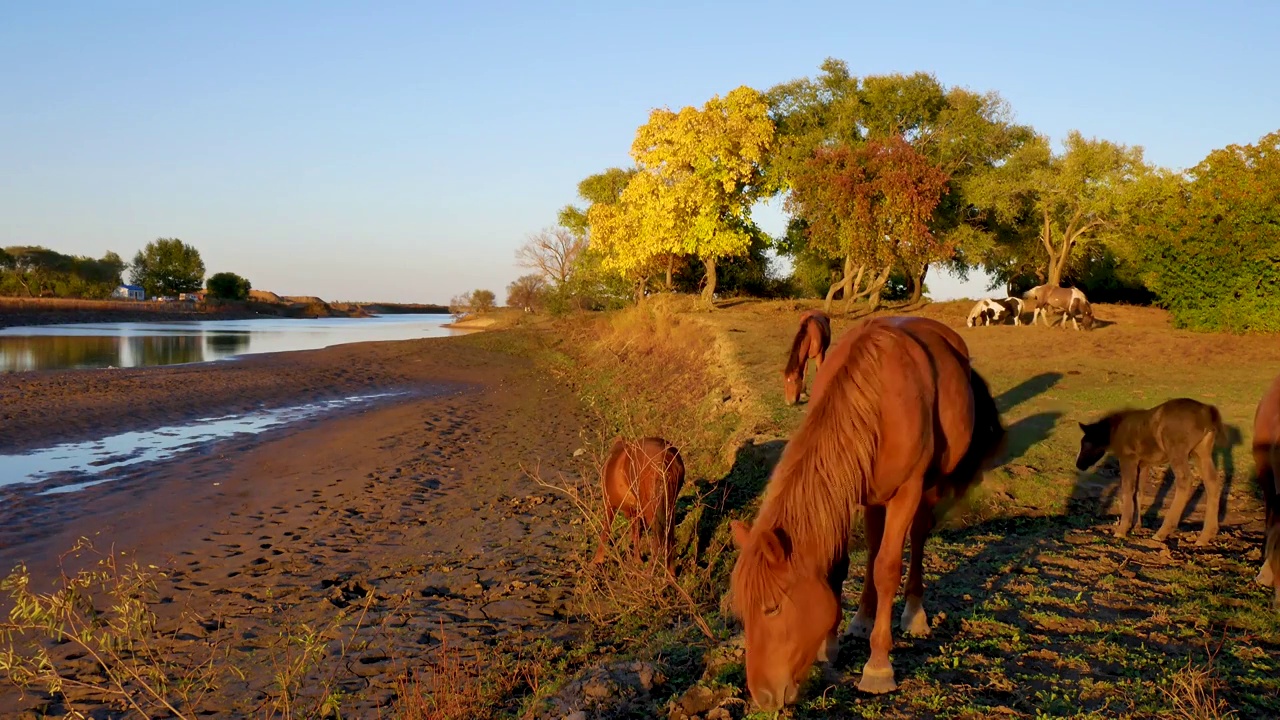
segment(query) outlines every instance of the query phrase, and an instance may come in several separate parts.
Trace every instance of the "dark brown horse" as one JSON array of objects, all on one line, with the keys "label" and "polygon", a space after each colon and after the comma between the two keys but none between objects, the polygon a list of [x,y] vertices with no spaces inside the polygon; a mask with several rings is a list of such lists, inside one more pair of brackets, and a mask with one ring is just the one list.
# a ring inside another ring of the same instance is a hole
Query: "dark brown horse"
[{"label": "dark brown horse", "polygon": [[772,474],[754,523],[732,522],[734,540],[741,550],[730,581],[733,605],[745,628],[747,684],[754,700],[763,710],[775,710],[795,699],[799,685],[815,660],[834,661],[838,648],[842,585],[849,571],[848,538],[859,507],[863,507],[869,557],[858,612],[846,633],[870,637],[871,653],[858,687],[879,694],[897,688],[889,655],[892,644],[892,604],[901,582],[903,550],[909,530],[912,552],[900,627],[911,634],[928,635],[929,627],[923,607],[922,550],[935,521],[935,505],[962,496],[1003,449],[1005,432],[986,382],[970,367],[967,345],[955,331],[938,322],[918,317],[872,318],[845,335],[834,347],[815,379],[810,406]]},{"label": "dark brown horse", "polygon": [[1115,531],[1116,537],[1126,537],[1132,527],[1140,525],[1140,509],[1138,505],[1139,476],[1148,479],[1153,466],[1169,463],[1175,472],[1176,488],[1173,504],[1153,539],[1163,541],[1177,527],[1191,495],[1192,481],[1190,458],[1195,457],[1207,497],[1204,523],[1196,545],[1207,545],[1217,533],[1219,524],[1218,516],[1223,484],[1214,466],[1213,449],[1228,447],[1229,440],[1216,407],[1187,398],[1177,398],[1147,410],[1127,409],[1113,412],[1091,424],[1080,424],[1083,435],[1076,465],[1079,470],[1086,470],[1100,460],[1109,449],[1119,460],[1121,473],[1121,516]]},{"label": "dark brown horse", "polygon": [[1262,492],[1266,506],[1266,531],[1262,566],[1256,580],[1260,584],[1274,588],[1275,607],[1280,608],[1280,478],[1277,474],[1277,469],[1280,465],[1280,377],[1276,377],[1262,399],[1255,414],[1252,451],[1255,465],[1255,479]]},{"label": "dark brown horse", "polygon": [[667,569],[671,568],[674,539],[673,515],[676,499],[684,481],[685,469],[679,450],[662,438],[647,437],[635,442],[627,442],[620,438],[615,440],[602,471],[604,515],[600,544],[592,562],[601,563],[609,543],[615,514],[620,512],[629,519],[631,532],[631,552],[639,558],[641,531],[649,533],[651,557],[662,557]]},{"label": "dark brown horse", "polygon": [[787,405],[797,404],[804,389],[804,376],[809,359],[815,359],[816,370],[820,370],[831,340],[830,318],[821,310],[809,310],[801,315],[799,328],[793,340],[784,372],[784,399]]},{"label": "dark brown horse", "polygon": [[1069,318],[1078,331],[1083,323],[1084,330],[1091,330],[1095,323],[1091,307],[1084,293],[1077,288],[1066,288],[1047,285],[1040,285],[1026,292],[1023,298],[1034,311],[1031,322],[1033,326],[1038,317],[1043,317],[1046,326],[1051,325],[1048,314],[1051,309],[1062,313],[1061,325],[1064,329]]}]

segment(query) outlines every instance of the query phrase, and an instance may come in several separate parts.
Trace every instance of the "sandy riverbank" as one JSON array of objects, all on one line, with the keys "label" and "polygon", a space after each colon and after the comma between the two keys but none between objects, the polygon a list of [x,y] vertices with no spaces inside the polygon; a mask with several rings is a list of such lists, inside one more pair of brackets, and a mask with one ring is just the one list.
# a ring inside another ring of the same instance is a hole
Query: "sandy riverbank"
[{"label": "sandy riverbank", "polygon": [[[213,446],[74,494],[39,497],[10,488],[0,508],[0,565],[27,563],[38,583],[52,578],[57,556],[82,534],[168,572],[158,584],[157,650],[166,661],[188,663],[217,647],[245,676],[227,675],[203,705],[219,716],[246,716],[271,696],[274,653],[283,629],[299,622],[321,627],[336,620],[340,608],[370,602],[358,633],[354,617],[334,631],[350,634],[341,668],[321,662],[309,689],[333,672],[344,699],[342,717],[389,717],[399,676],[437,644],[442,630],[458,648],[530,636],[564,637],[574,630],[561,619],[563,559],[576,552],[572,507],[528,480],[519,467],[540,463],[545,472],[573,472],[580,425],[575,404],[533,372],[527,360],[456,338],[347,345],[316,351],[247,357],[240,361],[148,369],[17,374],[0,377],[0,453],[217,415],[367,392],[408,391],[408,397]],[[25,697],[0,689],[0,715],[34,708],[63,709],[38,692]],[[89,677],[91,664],[73,658],[67,666]]]}]

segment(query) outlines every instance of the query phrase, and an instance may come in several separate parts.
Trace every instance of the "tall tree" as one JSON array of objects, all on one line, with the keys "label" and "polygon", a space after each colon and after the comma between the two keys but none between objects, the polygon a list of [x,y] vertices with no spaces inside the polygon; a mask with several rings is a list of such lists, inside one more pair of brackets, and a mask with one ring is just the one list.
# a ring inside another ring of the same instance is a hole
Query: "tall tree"
[{"label": "tall tree", "polygon": [[[929,226],[935,208],[947,188],[948,176],[900,137],[890,136],[882,140],[871,140],[853,149],[846,146],[819,149],[792,178],[792,193],[786,202],[789,210],[804,221],[809,250],[827,258],[844,260],[843,276],[829,288],[825,302],[828,311],[837,291],[843,290],[846,306],[862,295],[870,296],[873,309],[894,267],[915,267],[943,253],[944,244]],[[864,277],[868,284],[860,290]]]},{"label": "tall tree", "polygon": [[1025,255],[1029,244],[1037,244],[1043,251],[1043,281],[1058,287],[1076,248],[1084,243],[1106,239],[1125,216],[1132,184],[1151,170],[1144,164],[1142,147],[1129,147],[1104,140],[1083,137],[1078,131],[1068,133],[1062,154],[1053,154],[1048,137],[1039,135],[1021,146],[1002,166],[975,178],[968,185],[969,195],[976,205],[991,209],[997,221],[1022,228],[1014,237]]},{"label": "tall tree", "polygon": [[[867,141],[894,137],[901,138],[948,176],[948,188],[929,221],[932,231],[942,239],[938,256],[917,258],[915,267],[902,267],[913,290],[913,300],[919,300],[929,264],[943,261],[957,268],[985,255],[995,242],[986,225],[977,222],[965,189],[968,180],[997,165],[1032,134],[1029,128],[1015,124],[1007,103],[996,92],[982,94],[961,88],[946,88],[928,73],[869,76],[861,80],[850,73],[845,62],[830,57],[821,64],[819,76],[782,83],[768,91],[772,116],[778,128],[778,153],[770,171],[787,187],[817,150],[844,145],[853,148]],[[792,248],[794,253],[804,253],[803,243]]]},{"label": "tall tree", "polygon": [[722,97],[713,97],[702,108],[686,107],[677,112],[666,109],[653,109],[647,123],[639,128],[631,152],[638,171],[628,182],[617,204],[595,205],[587,211],[592,243],[603,251],[607,266],[628,275],[644,275],[672,256],[692,256],[703,263],[706,274],[703,296],[710,301],[716,292],[716,260],[746,254],[756,230],[750,216],[750,206],[772,189],[764,170],[774,144],[774,127],[762,94],[744,85]]},{"label": "tall tree", "polygon": [[522,276],[508,285],[506,303],[508,307],[523,309],[527,311],[532,311],[540,309],[543,303],[543,296],[546,289],[546,282],[543,276],[536,273]]},{"label": "tall tree", "polygon": [[135,255],[132,265],[131,276],[133,283],[142,286],[150,296],[170,296],[199,290],[203,286],[205,267],[197,249],[175,238],[160,238],[148,244]]},{"label": "tall tree", "polygon": [[520,266],[537,271],[540,275],[558,286],[565,285],[570,279],[578,262],[578,257],[587,245],[586,237],[564,226],[559,226],[544,229],[529,236],[524,244],[516,252],[516,259]]}]

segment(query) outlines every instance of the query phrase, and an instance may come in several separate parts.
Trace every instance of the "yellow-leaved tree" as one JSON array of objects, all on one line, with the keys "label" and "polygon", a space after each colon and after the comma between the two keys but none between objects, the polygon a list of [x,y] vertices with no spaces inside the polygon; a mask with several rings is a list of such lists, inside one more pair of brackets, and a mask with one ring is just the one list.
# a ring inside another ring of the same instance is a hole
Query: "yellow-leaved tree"
[{"label": "yellow-leaved tree", "polygon": [[757,90],[744,86],[708,101],[702,108],[686,107],[676,112],[664,108],[652,110],[648,122],[639,128],[630,153],[638,168],[616,203],[595,205],[587,212],[592,244],[602,253],[606,267],[641,283],[665,266],[671,257],[693,256],[707,268],[703,297],[710,301],[716,289],[716,260],[746,254],[756,229],[749,214],[754,201],[772,192],[764,168],[775,143],[774,127],[764,98]]}]

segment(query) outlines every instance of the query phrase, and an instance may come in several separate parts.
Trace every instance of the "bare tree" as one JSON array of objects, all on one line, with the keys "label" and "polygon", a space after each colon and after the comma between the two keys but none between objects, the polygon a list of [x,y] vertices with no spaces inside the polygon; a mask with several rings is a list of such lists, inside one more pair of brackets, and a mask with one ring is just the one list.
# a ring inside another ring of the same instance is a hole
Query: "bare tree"
[{"label": "bare tree", "polygon": [[523,309],[527,312],[531,312],[540,308],[546,287],[546,281],[540,274],[529,274],[519,278],[508,285],[506,306]]},{"label": "bare tree", "polygon": [[537,271],[557,286],[562,285],[570,279],[577,258],[587,245],[585,236],[578,235],[564,227],[558,226],[544,229],[529,236],[525,244],[516,251],[516,258],[519,265]]}]

